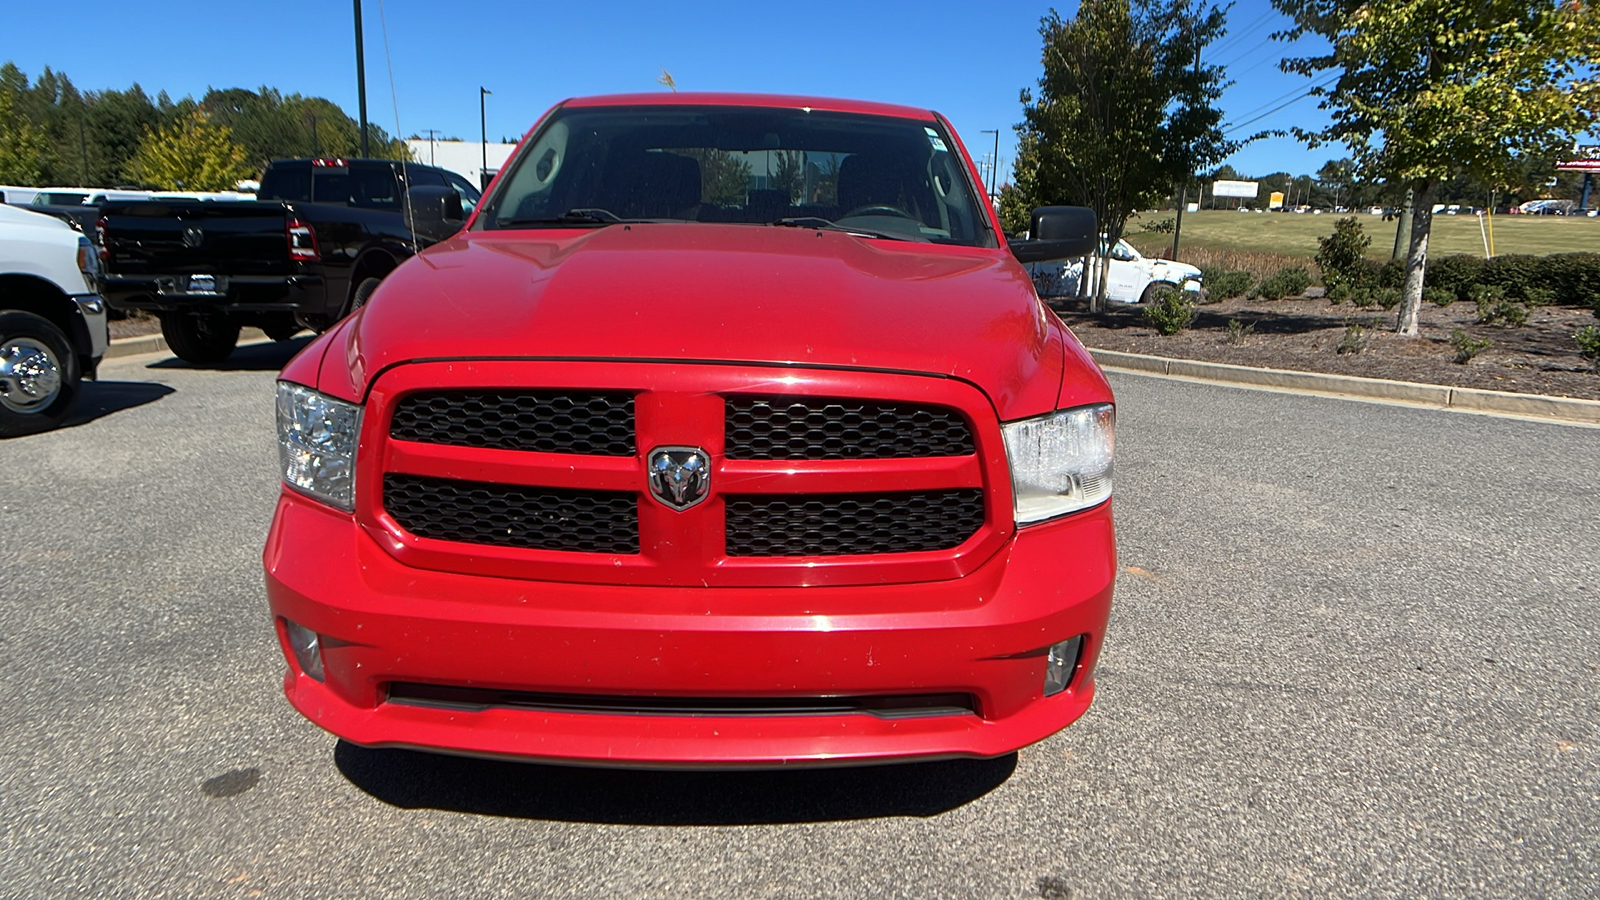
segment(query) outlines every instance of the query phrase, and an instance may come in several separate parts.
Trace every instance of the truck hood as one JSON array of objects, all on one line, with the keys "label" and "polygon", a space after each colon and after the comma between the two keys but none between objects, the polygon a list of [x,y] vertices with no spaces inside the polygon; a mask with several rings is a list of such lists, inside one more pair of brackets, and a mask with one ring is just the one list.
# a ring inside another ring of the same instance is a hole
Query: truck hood
[{"label": "truck hood", "polygon": [[423,359],[546,358],[735,362],[877,369],[951,376],[970,381],[986,392],[1004,419],[1055,409],[1065,357],[1094,370],[1075,340],[1037,298],[1022,267],[998,251],[859,238],[845,233],[744,225],[643,223],[582,230],[468,232],[434,246],[389,275],[366,308],[335,336],[321,367],[325,391],[347,383],[355,399],[364,396],[373,378],[390,366]]}]

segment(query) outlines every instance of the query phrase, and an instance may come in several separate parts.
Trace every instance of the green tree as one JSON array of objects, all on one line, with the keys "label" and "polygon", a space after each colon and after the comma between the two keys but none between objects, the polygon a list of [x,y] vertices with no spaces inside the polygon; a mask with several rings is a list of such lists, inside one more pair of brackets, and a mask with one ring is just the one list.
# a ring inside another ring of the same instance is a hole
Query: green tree
[{"label": "green tree", "polygon": [[768,185],[770,189],[787,191],[792,204],[801,199],[805,186],[804,155],[801,151],[778,151],[773,154],[777,166],[769,176]]},{"label": "green tree", "polygon": [[[1198,0],[1083,0],[1074,18],[1065,21],[1053,10],[1041,23],[1043,73],[1038,82],[1038,97],[1023,89],[1024,121],[1016,127],[1019,143],[1012,189],[1001,193],[1006,227],[1021,231],[1032,207],[1067,202],[1094,208],[1110,248],[1121,238],[1131,212],[1164,196],[1173,184],[1188,181],[1194,172],[1216,165],[1239,145],[1223,136],[1220,111],[1215,105],[1224,86],[1221,67],[1199,65],[1198,53],[1224,31],[1225,13]],[[1107,266],[1101,264],[1090,310],[1104,310]]]},{"label": "green tree", "polygon": [[196,110],[188,116],[168,126],[148,132],[129,167],[141,183],[169,190],[216,191],[233,190],[238,181],[254,172],[246,161],[246,151],[233,138],[228,126],[211,123],[203,110]]},{"label": "green tree", "polygon": [[42,174],[45,142],[41,133],[18,111],[15,93],[0,84],[0,184],[23,185],[37,185]]},{"label": "green tree", "polygon": [[1350,146],[1357,171],[1364,177],[1410,188],[1414,199],[1403,298],[1396,328],[1401,333],[1416,336],[1433,208],[1441,183],[1462,174],[1499,187],[1517,182],[1520,160],[1553,155],[1594,124],[1600,107],[1600,11],[1584,0],[1272,0],[1273,6],[1291,17],[1294,26],[1277,36],[1291,41],[1309,34],[1323,37],[1330,47],[1324,55],[1284,59],[1284,70],[1309,76],[1331,71],[1337,74],[1312,88],[1332,122],[1321,130],[1294,129],[1312,147],[1338,142]]},{"label": "green tree", "polygon": [[692,157],[699,162],[702,182],[702,203],[733,206],[744,204],[749,186],[752,171],[750,163],[731,152],[710,148],[679,151],[684,155]]}]

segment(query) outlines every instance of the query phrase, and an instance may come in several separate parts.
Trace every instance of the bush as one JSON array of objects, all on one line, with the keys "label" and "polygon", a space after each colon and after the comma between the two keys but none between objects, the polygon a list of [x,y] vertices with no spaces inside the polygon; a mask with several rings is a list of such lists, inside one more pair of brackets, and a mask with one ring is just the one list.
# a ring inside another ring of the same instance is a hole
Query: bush
[{"label": "bush", "polygon": [[1176,221],[1175,217],[1169,217],[1167,218],[1144,226],[1144,231],[1151,232],[1169,234],[1173,233],[1176,229]]},{"label": "bush", "polygon": [[1351,285],[1344,283],[1339,283],[1329,287],[1326,296],[1331,305],[1338,305],[1352,298],[1354,292]]},{"label": "bush", "polygon": [[1238,270],[1212,270],[1202,270],[1202,283],[1209,300],[1213,302],[1243,296],[1253,288],[1257,280],[1249,272]]},{"label": "bush", "polygon": [[1323,283],[1331,289],[1337,285],[1354,285],[1366,278],[1367,268],[1365,254],[1371,243],[1371,238],[1365,235],[1359,222],[1354,216],[1337,220],[1332,235],[1318,238],[1319,249],[1313,258],[1322,276]]},{"label": "bush", "polygon": [[1385,310],[1391,310],[1398,306],[1404,296],[1400,288],[1382,287],[1373,292],[1373,297],[1376,303]]},{"label": "bush", "polygon": [[1581,355],[1594,363],[1596,372],[1600,374],[1600,329],[1593,325],[1587,325],[1574,332],[1572,336],[1577,343]]},{"label": "bush", "polygon": [[1194,303],[1183,292],[1169,288],[1157,289],[1144,311],[1144,320],[1162,336],[1175,335],[1188,327],[1195,315]]},{"label": "bush", "polygon": [[1547,287],[1533,286],[1528,286],[1523,288],[1523,296],[1525,305],[1530,308],[1535,308],[1549,306],[1555,303],[1556,295],[1555,291]]},{"label": "bush", "polygon": [[1270,301],[1278,300],[1288,296],[1300,296],[1311,286],[1313,279],[1306,269],[1298,267],[1283,268],[1262,281],[1256,288],[1258,295]]},{"label": "bush", "polygon": [[1484,262],[1482,258],[1467,254],[1459,254],[1429,260],[1425,273],[1425,286],[1451,292],[1455,299],[1462,300],[1468,299],[1471,286],[1476,283]]},{"label": "bush", "polygon": [[1457,296],[1454,290],[1441,287],[1428,287],[1424,289],[1423,299],[1439,307],[1447,307],[1457,300]]},{"label": "bush", "polygon": [[1403,288],[1405,277],[1405,265],[1404,260],[1390,260],[1377,267],[1375,280],[1378,287],[1383,288]]},{"label": "bush", "polygon": [[1545,267],[1541,257],[1521,254],[1494,257],[1484,262],[1477,279],[1479,284],[1501,288],[1507,298],[1515,300],[1523,299],[1526,287],[1541,286]]},{"label": "bush", "polygon": [[1248,336],[1253,334],[1254,323],[1247,324],[1236,318],[1231,318],[1228,323],[1228,330],[1223,341],[1230,344],[1243,344]]},{"label": "bush", "polygon": [[1351,292],[1350,299],[1353,304],[1359,308],[1369,308],[1376,304],[1376,299],[1374,290],[1369,288],[1357,288]]},{"label": "bush", "polygon": [[1555,292],[1557,302],[1564,305],[1579,307],[1594,307],[1600,315],[1600,252],[1559,254],[1543,257],[1542,284]]},{"label": "bush", "polygon": [[1471,292],[1477,306],[1477,323],[1482,324],[1493,324],[1497,322],[1518,327],[1525,325],[1528,317],[1527,309],[1506,297],[1504,292],[1500,287],[1492,285],[1475,285]]},{"label": "bush", "polygon": [[1464,330],[1458,328],[1453,330],[1450,340],[1451,345],[1456,351],[1455,362],[1464,364],[1489,347],[1492,342],[1486,338],[1475,338]]},{"label": "bush", "polygon": [[1352,354],[1358,354],[1366,349],[1368,339],[1364,328],[1359,325],[1349,325],[1346,330],[1340,342],[1336,347],[1336,353],[1341,355]]}]

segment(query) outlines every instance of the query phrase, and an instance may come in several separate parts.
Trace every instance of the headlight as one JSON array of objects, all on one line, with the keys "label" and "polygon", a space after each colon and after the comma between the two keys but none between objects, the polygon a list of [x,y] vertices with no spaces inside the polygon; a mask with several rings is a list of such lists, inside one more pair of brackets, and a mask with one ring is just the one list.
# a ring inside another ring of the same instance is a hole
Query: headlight
[{"label": "headlight", "polygon": [[1062,411],[1002,426],[1013,487],[1016,523],[1025,525],[1097,505],[1111,497],[1114,441],[1114,408],[1107,403]]},{"label": "headlight", "polygon": [[287,486],[346,511],[353,509],[354,460],[362,407],[329,397],[307,388],[286,382],[278,382],[276,411],[281,475]]}]

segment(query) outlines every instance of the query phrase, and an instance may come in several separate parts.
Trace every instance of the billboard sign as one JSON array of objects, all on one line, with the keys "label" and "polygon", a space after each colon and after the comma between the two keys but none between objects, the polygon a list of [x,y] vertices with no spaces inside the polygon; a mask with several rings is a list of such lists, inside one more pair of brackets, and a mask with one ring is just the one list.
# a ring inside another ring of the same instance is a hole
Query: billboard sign
[{"label": "billboard sign", "polygon": [[1562,162],[1558,162],[1555,168],[1562,171],[1600,172],[1600,145],[1577,145],[1570,159]]},{"label": "billboard sign", "polygon": [[1214,197],[1254,198],[1258,196],[1259,183],[1254,181],[1243,181],[1219,180],[1213,182],[1213,193]]}]

